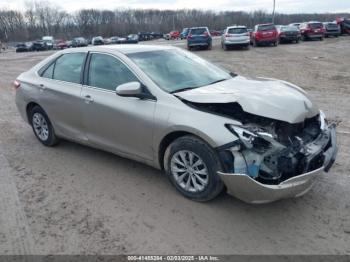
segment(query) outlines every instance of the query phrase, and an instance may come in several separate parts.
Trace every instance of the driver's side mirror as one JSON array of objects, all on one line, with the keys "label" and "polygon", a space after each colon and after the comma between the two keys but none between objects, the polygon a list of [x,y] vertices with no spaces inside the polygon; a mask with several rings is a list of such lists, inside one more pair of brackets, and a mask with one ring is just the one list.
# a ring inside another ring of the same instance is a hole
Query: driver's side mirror
[{"label": "driver's side mirror", "polygon": [[116,94],[123,97],[136,97],[142,99],[154,99],[155,101],[155,97],[152,94],[144,92],[142,85],[140,82],[130,82],[122,84],[116,87]]}]

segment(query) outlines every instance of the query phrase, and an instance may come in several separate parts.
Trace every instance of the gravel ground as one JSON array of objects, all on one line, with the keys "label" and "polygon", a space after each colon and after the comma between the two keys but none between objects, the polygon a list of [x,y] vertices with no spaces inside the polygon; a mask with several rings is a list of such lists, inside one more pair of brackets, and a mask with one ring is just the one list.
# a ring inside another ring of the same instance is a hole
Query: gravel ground
[{"label": "gravel ground", "polygon": [[[266,76],[290,81],[304,88],[332,120],[339,121],[338,131],[339,155],[331,172],[323,176],[309,193],[301,198],[285,200],[265,205],[249,205],[225,194],[208,203],[196,203],[182,197],[172,187],[162,172],[147,166],[101,151],[65,141],[55,148],[44,148],[35,138],[29,126],[20,118],[14,103],[14,92],[10,85],[19,73],[28,69],[53,52],[27,53],[17,54],[9,51],[0,55],[0,254],[204,254],[350,254],[350,117],[350,48],[350,36],[337,39],[327,39],[322,42],[306,42],[275,47],[264,47],[223,52],[216,40],[212,51],[195,51],[195,53],[235,72],[247,76]],[[185,48],[184,42],[159,40],[147,43],[154,44],[172,44]]]}]

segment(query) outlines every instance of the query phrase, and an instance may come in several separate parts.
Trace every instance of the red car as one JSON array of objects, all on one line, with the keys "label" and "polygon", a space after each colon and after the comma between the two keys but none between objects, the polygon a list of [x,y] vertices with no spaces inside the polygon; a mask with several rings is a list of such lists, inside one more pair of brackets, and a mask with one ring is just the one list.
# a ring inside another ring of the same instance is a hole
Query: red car
[{"label": "red car", "polygon": [[254,27],[254,29],[252,33],[252,41],[254,46],[258,46],[262,44],[272,44],[277,47],[279,41],[278,38],[278,32],[274,24],[259,24]]},{"label": "red car", "polygon": [[165,35],[165,39],[168,40],[172,40],[180,38],[180,32],[178,31],[171,31],[170,33]]},{"label": "red car", "polygon": [[322,22],[307,22],[306,23],[302,23],[299,28],[303,40],[312,39],[316,39],[323,40],[325,35],[325,29]]},{"label": "red car", "polygon": [[67,42],[63,40],[57,40],[56,43],[56,48],[59,49],[63,49],[68,48]]},{"label": "red car", "polygon": [[211,36],[220,36],[223,34],[219,31],[211,30],[210,32]]}]

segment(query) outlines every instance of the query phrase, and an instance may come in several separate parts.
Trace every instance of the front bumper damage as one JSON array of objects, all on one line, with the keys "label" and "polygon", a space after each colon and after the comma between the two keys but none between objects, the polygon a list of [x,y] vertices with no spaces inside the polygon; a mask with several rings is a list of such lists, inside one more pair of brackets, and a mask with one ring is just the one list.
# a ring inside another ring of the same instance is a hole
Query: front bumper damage
[{"label": "front bumper damage", "polygon": [[[323,132],[322,145],[317,148],[310,155],[307,160],[309,163],[317,156],[323,154],[324,158],[323,165],[318,168],[290,178],[276,185],[263,184],[246,174],[217,172],[218,174],[226,186],[228,193],[248,203],[259,204],[268,203],[282,199],[302,196],[310,190],[317,179],[324,171],[328,172],[335,160],[338,151],[336,143],[336,132],[335,125],[333,123]],[[308,145],[311,149],[316,144],[313,142]],[[323,138],[327,136],[327,140]]]}]

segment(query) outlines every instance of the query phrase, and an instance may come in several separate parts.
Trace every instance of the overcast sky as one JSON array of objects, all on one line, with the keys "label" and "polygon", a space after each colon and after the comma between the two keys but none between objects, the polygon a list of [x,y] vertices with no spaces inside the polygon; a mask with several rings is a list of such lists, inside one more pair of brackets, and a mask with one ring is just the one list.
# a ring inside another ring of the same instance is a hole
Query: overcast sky
[{"label": "overcast sky", "polygon": [[[240,10],[247,11],[262,10],[271,11],[273,0],[50,0],[50,2],[57,4],[67,11],[72,12],[84,8],[108,9],[125,8],[146,8],[169,9],[174,9],[193,8],[214,10],[218,11],[225,10]],[[276,11],[283,13],[293,13],[306,12],[310,13],[335,12],[350,12],[350,0],[276,0]],[[0,0],[0,8],[15,9],[23,9],[24,2],[29,0]]]}]

